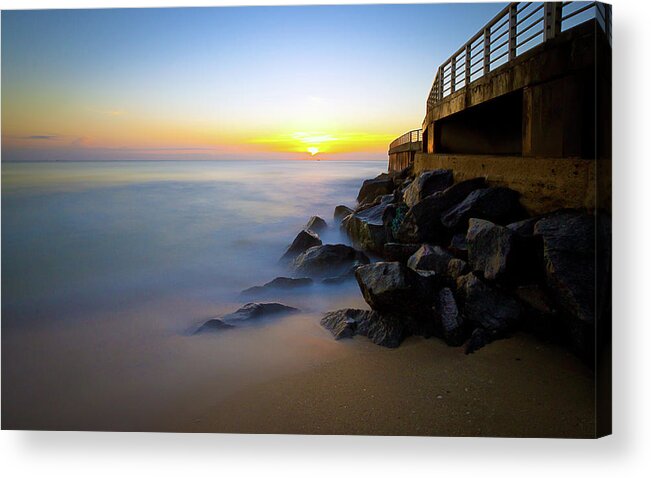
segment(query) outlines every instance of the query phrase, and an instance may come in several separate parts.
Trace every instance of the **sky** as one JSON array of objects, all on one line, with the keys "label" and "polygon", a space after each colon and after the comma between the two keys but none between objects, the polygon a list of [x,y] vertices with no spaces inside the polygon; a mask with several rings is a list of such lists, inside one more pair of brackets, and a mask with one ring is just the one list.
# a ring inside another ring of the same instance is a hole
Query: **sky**
[{"label": "sky", "polygon": [[2,11],[2,157],[3,161],[169,159],[305,159],[313,156],[325,159],[385,159],[388,144],[401,133],[421,127],[427,98],[437,67],[504,7],[503,3],[464,4],[327,6]]}]

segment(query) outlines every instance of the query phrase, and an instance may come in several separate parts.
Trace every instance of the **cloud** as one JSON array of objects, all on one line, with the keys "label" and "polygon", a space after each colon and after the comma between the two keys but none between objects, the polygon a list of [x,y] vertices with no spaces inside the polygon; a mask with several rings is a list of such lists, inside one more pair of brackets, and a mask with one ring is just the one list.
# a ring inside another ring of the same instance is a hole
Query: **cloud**
[{"label": "cloud", "polygon": [[56,139],[59,137],[56,135],[29,135],[31,136],[23,137],[23,139],[32,140],[47,140]]}]

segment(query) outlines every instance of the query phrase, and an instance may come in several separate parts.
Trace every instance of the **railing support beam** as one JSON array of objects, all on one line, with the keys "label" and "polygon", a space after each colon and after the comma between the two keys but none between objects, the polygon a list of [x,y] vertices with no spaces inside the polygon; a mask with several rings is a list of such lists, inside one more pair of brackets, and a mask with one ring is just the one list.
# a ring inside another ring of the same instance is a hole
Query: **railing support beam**
[{"label": "railing support beam", "polygon": [[468,86],[470,84],[471,78],[470,58],[471,56],[471,47],[470,43],[466,45],[465,50],[465,63],[464,67],[465,73],[465,82],[464,87]]},{"label": "railing support beam", "polygon": [[490,28],[485,28],[483,36],[484,36],[484,44],[483,46],[484,50],[483,67],[483,71],[484,75],[488,74],[490,70]]},{"label": "railing support beam", "polygon": [[517,50],[517,3],[511,3],[509,9],[509,23],[508,46],[509,49],[508,58],[509,61],[513,60],[516,56]]},{"label": "railing support beam", "polygon": [[563,2],[544,2],[544,41],[546,41],[556,37],[561,32],[562,14]]}]

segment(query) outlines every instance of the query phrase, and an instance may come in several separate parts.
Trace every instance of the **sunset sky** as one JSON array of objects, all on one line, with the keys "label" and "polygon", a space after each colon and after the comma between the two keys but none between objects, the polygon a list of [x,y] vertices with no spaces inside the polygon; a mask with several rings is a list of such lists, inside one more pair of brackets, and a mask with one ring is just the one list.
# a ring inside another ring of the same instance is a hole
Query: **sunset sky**
[{"label": "sunset sky", "polygon": [[404,132],[421,126],[425,111],[425,103],[437,66],[494,16],[505,4],[428,5],[161,9],[2,11],[2,160],[191,159],[304,159],[314,154],[322,159],[385,159],[388,143]]}]

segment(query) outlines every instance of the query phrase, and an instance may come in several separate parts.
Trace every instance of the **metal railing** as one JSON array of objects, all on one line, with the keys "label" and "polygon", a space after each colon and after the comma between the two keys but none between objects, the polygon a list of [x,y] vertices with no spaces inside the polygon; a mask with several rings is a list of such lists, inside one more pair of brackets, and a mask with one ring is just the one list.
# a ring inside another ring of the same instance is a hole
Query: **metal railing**
[{"label": "metal railing", "polygon": [[389,151],[399,146],[404,144],[411,143],[422,142],[422,129],[416,129],[408,132],[402,135],[393,141],[389,147]]},{"label": "metal railing", "polygon": [[457,91],[532,48],[554,37],[559,33],[591,19],[596,19],[611,41],[612,17],[610,6],[599,2],[513,2],[503,9],[466,43],[442,64],[438,68],[427,102],[428,111],[445,97]]}]

